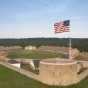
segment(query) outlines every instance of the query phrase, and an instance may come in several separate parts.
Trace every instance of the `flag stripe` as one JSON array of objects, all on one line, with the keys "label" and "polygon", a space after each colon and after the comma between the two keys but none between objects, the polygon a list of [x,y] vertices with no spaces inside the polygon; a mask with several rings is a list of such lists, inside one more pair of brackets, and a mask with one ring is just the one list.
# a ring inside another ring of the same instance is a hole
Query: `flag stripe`
[{"label": "flag stripe", "polygon": [[70,31],[69,24],[69,20],[64,21],[60,22],[54,24],[54,27],[55,33],[59,33],[68,32]]}]

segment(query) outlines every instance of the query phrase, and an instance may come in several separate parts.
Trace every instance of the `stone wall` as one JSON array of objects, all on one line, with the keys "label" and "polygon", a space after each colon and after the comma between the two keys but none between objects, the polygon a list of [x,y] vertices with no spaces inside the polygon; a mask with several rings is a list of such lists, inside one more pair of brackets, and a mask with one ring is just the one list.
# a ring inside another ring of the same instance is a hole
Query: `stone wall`
[{"label": "stone wall", "polygon": [[[88,61],[78,61],[66,59],[55,58],[53,59],[47,59],[40,61],[39,68],[39,74],[37,75],[29,71],[22,69],[22,68],[20,69],[10,65],[9,63],[5,62],[0,62],[0,64],[1,64],[7,67],[20,73],[30,78],[32,78],[48,85],[54,85],[63,86],[75,84],[79,82],[83,79],[88,76],[88,66]],[[87,68],[87,69],[81,70],[82,69],[84,68],[82,67],[86,68]]]},{"label": "stone wall", "polygon": [[37,49],[39,50],[46,51],[50,51],[62,53],[63,51],[63,53],[67,53],[68,52],[68,48],[66,47],[53,46],[41,46]]},{"label": "stone wall", "polygon": [[[46,51],[55,52],[62,53],[68,55],[69,53],[69,47],[65,47],[53,46],[41,46],[37,49],[39,50]],[[80,53],[78,49],[76,48],[71,48],[71,57],[73,58],[77,58],[75,57],[79,56]]]},{"label": "stone wall", "polygon": [[7,55],[7,52],[3,51],[0,51],[0,60],[2,60],[6,59]]},{"label": "stone wall", "polygon": [[77,83],[78,80],[77,75],[77,65],[75,61],[69,62],[65,61],[67,62],[63,61],[62,61],[58,63],[55,62],[55,63],[52,61],[46,62],[48,61],[42,61],[44,62],[40,62],[40,70],[39,68],[40,73],[39,71],[40,75],[39,73],[40,79],[41,81],[46,84],[53,85],[68,85],[72,84]]},{"label": "stone wall", "polygon": [[88,61],[77,61],[80,62],[83,66],[84,68],[88,68]]},{"label": "stone wall", "polygon": [[78,49],[74,48],[71,50],[71,57],[73,58],[77,58],[75,57],[79,56],[80,53]]}]

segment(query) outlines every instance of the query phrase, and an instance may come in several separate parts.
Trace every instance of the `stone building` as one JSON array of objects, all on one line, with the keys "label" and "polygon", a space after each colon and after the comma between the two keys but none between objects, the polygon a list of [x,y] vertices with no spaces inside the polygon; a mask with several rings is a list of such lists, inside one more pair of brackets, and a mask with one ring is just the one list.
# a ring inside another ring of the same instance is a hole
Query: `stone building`
[{"label": "stone building", "polygon": [[7,55],[7,52],[5,51],[0,51],[0,60],[2,60],[6,59]]},{"label": "stone building", "polygon": [[77,72],[78,72],[77,66],[77,62],[72,60],[61,59],[55,60],[56,59],[52,60],[46,60],[40,61],[39,75],[40,77],[41,82],[49,85],[67,85],[74,84],[78,82],[78,76]]},{"label": "stone building", "polygon": [[76,48],[73,48],[71,51],[71,57],[74,58],[75,58],[80,55],[80,51]]},{"label": "stone building", "polygon": [[30,46],[26,46],[25,49],[26,50],[36,50],[36,47],[34,46],[28,45]]}]

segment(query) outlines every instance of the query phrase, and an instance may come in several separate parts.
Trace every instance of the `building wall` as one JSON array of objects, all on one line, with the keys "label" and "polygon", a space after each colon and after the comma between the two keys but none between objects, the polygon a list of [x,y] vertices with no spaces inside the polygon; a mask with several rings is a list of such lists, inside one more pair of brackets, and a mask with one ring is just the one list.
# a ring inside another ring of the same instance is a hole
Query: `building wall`
[{"label": "building wall", "polygon": [[77,61],[80,62],[83,66],[84,68],[88,68],[88,61]]},{"label": "building wall", "polygon": [[7,55],[8,54],[4,51],[0,51],[0,60],[2,60],[6,59]]},{"label": "building wall", "polygon": [[77,75],[77,64],[72,64],[66,65],[68,64],[64,65],[61,65],[57,64],[59,65],[46,64],[40,63],[40,67],[39,72],[40,80],[44,83],[51,85],[68,85],[72,84],[77,83],[78,80]]}]

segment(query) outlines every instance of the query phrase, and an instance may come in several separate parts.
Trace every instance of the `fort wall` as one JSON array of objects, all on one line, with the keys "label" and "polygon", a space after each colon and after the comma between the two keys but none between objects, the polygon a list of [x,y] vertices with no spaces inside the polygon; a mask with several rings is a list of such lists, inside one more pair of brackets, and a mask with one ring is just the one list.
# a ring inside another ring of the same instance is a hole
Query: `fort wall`
[{"label": "fort wall", "polygon": [[47,61],[48,60],[40,62],[40,67],[39,72],[40,70],[40,77],[42,82],[50,85],[67,85],[76,83],[78,81],[77,78],[77,62],[75,61],[61,61],[63,60],[55,61],[49,61],[51,60]]}]

